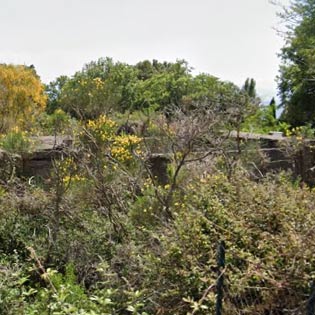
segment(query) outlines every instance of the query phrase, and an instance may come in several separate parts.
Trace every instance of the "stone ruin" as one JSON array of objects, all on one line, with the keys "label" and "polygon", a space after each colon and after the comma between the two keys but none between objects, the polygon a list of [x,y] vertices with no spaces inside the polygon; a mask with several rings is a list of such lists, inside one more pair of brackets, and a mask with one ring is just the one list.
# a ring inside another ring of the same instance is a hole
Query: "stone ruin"
[{"label": "stone ruin", "polygon": [[[277,135],[261,135],[246,133],[240,133],[239,136],[242,141],[246,143],[255,143],[261,149],[257,150],[266,156],[266,160],[264,164],[259,165],[259,170],[263,175],[270,171],[277,172],[282,170],[286,171],[290,170],[295,178],[299,177],[304,182],[311,186],[315,186],[315,141],[308,140],[303,143],[296,152],[292,152],[288,151],[290,138]],[[10,153],[0,150],[0,179],[6,181],[13,176],[17,175],[21,177],[36,177],[49,178],[53,164],[53,160],[59,159],[68,152],[75,149],[73,146],[73,141],[68,137],[39,137],[37,140],[39,144],[34,152],[19,155]],[[169,181],[168,166],[171,162],[171,158],[168,154],[160,153],[155,153],[148,157],[147,164],[153,175],[161,185],[166,185]],[[235,134],[231,133],[232,143]],[[231,154],[235,154],[232,149]]]}]

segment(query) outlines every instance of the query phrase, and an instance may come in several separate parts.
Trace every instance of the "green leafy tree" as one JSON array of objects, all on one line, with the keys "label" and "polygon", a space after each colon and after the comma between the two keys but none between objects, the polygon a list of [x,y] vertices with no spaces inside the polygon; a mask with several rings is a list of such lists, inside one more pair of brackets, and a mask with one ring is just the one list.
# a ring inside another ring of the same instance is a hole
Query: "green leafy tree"
[{"label": "green leafy tree", "polygon": [[119,111],[123,112],[127,110],[132,110],[136,101],[138,92],[138,76],[139,70],[135,67],[124,63],[118,62],[112,67],[110,75],[106,82],[107,82],[107,86],[111,93],[115,95],[114,99],[116,100],[115,108]]},{"label": "green leafy tree", "polygon": [[[160,63],[154,59],[151,66],[146,62],[135,67],[140,67],[140,77],[147,79],[143,80],[139,80],[137,84],[137,97],[134,106],[135,109],[139,109],[151,107],[158,109],[163,109],[169,106],[179,106],[184,96],[189,93],[192,77],[187,62],[183,60],[179,60],[174,63],[166,63],[168,62]],[[145,72],[143,69],[144,66]]]},{"label": "green leafy tree", "polygon": [[221,91],[224,84],[217,78],[211,75],[204,73],[202,73],[192,78],[190,86],[190,90],[188,95],[187,96],[188,99],[193,99],[191,100],[197,101],[216,98]]},{"label": "green leafy tree", "polygon": [[[75,73],[71,78],[63,77],[58,78],[47,86],[46,91],[49,98],[47,113],[53,113],[58,107],[72,115],[92,119],[102,114],[106,114],[111,110],[122,112],[147,109],[154,110],[164,110],[174,106],[189,109],[195,108],[196,104],[206,102],[214,105],[216,109],[226,110],[226,95],[240,92],[239,88],[229,82],[223,82],[213,76],[203,73],[196,76],[191,75],[191,69],[185,60],[178,60],[174,62],[160,62],[156,60],[151,61],[145,60],[133,65],[113,61],[111,58],[100,58],[85,65],[82,70]],[[256,97],[255,88],[255,81],[248,79],[249,89],[248,93],[252,95],[252,99]]]},{"label": "green leafy tree", "polygon": [[137,70],[132,66],[120,62],[114,63],[111,58],[100,58],[99,60],[91,62],[85,65],[81,71],[76,72],[72,78],[62,81],[58,78],[55,82],[52,82],[49,86],[48,94],[50,98],[50,111],[59,107],[73,115],[88,118],[94,118],[102,114],[110,112],[112,110],[123,111],[130,108],[135,101],[137,74]]},{"label": "green leafy tree", "polygon": [[81,71],[76,72],[72,78],[66,82],[61,91],[60,100],[63,109],[69,112],[73,115],[88,118],[93,118],[103,113],[110,111],[117,104],[117,96],[108,81],[113,65],[112,59],[108,58],[91,62],[85,65]]},{"label": "green leafy tree", "polygon": [[280,67],[280,74],[278,80],[282,106],[284,107],[282,118],[293,126],[301,125],[315,122],[315,109],[314,105],[315,101],[315,0],[294,0],[281,16],[287,24],[287,30],[285,37],[286,43],[281,52],[282,64]]},{"label": "green leafy tree", "polygon": [[55,80],[46,85],[45,90],[47,97],[48,97],[47,102],[46,111],[48,114],[52,114],[56,109],[61,108],[62,108],[62,104],[60,100],[61,93],[62,89],[69,79],[69,77],[62,75]]},{"label": "green leafy tree", "polygon": [[149,60],[143,60],[145,61],[138,62],[135,66],[138,72],[138,79],[141,80],[146,80],[152,77],[156,70],[153,65]]}]

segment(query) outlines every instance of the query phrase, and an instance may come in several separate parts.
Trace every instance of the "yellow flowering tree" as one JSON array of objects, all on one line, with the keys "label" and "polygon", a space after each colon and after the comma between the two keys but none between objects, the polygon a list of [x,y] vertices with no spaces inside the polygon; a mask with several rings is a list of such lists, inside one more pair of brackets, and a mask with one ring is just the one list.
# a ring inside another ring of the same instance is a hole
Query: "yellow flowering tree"
[{"label": "yellow flowering tree", "polygon": [[21,128],[29,128],[37,115],[45,110],[46,103],[46,97],[44,93],[44,87],[33,68],[20,65],[12,65],[0,64],[0,132],[4,133],[14,127],[18,126]]},{"label": "yellow flowering tree", "polygon": [[108,155],[119,163],[130,162],[133,158],[132,152],[137,150],[137,153],[140,153],[140,144],[142,139],[136,135],[122,134],[117,134],[117,124],[106,116],[102,115],[95,120],[89,120],[84,133],[82,133],[85,139],[86,139],[95,146],[95,149],[103,153],[107,153]]},{"label": "yellow flowering tree", "polygon": [[79,161],[80,175],[84,176],[87,180],[81,184],[88,184],[89,194],[94,197],[89,199],[89,205],[94,207],[96,211],[107,218],[117,233],[121,235],[125,230],[122,217],[127,213],[129,208],[128,201],[131,195],[134,195],[139,186],[137,180],[137,176],[139,176],[141,165],[134,155],[139,154],[142,139],[134,135],[124,134],[119,134],[117,123],[105,115],[101,115],[97,119],[87,121],[79,135],[80,145]]}]

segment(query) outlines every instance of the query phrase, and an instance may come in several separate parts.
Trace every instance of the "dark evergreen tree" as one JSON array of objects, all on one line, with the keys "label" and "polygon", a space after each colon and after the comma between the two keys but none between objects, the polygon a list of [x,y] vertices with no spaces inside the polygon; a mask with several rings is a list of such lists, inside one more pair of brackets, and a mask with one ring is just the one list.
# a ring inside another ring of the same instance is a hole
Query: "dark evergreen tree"
[{"label": "dark evergreen tree", "polygon": [[274,97],[273,97],[270,102],[269,104],[270,112],[271,113],[273,118],[276,119],[276,102]]},{"label": "dark evergreen tree", "polygon": [[256,81],[252,78],[247,78],[243,87],[243,90],[247,93],[249,97],[254,98],[256,97]]}]

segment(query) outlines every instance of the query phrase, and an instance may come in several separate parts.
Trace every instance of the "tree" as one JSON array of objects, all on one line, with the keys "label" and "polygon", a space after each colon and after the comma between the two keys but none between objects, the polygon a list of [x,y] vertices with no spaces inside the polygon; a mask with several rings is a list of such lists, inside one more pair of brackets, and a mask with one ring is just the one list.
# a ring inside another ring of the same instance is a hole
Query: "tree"
[{"label": "tree", "polygon": [[114,95],[108,92],[106,81],[100,77],[96,76],[97,77],[90,76],[83,72],[78,72],[63,86],[60,97],[60,102],[64,110],[75,116],[80,116],[84,118],[93,118],[103,113],[109,112],[115,103]]},{"label": "tree", "polygon": [[276,114],[276,110],[277,108],[275,98],[273,97],[270,102],[269,105],[269,110],[273,119],[275,120],[277,119]]},{"label": "tree", "polygon": [[183,60],[178,60],[174,63],[163,62],[159,62],[153,59],[152,63],[145,61],[136,65],[138,71],[138,78],[140,79],[137,83],[137,96],[133,108],[136,109],[148,108],[149,107],[157,109],[163,109],[170,106],[179,106],[184,96],[189,93],[192,77],[190,73],[190,69],[187,62]]},{"label": "tree", "polygon": [[190,82],[190,75],[179,75],[173,72],[165,72],[163,73],[159,73],[153,76],[147,80],[138,82],[138,96],[134,108],[139,109],[150,107],[158,109],[163,109],[169,106],[179,106],[183,97],[183,96],[187,95],[188,89]]},{"label": "tree", "polygon": [[48,97],[46,110],[48,114],[52,114],[55,110],[62,107],[62,105],[60,101],[61,92],[63,87],[67,82],[69,79],[69,77],[63,75],[59,77],[54,81],[50,82],[45,88],[45,91]]},{"label": "tree", "polygon": [[[217,78],[208,74],[201,74],[193,76],[186,60],[178,60],[174,62],[160,62],[156,60],[151,61],[145,60],[134,65],[114,61],[109,58],[102,58],[85,65],[82,70],[75,73],[71,78],[61,77],[50,83],[46,89],[49,99],[47,112],[51,113],[59,107],[72,115],[86,118],[90,119],[113,110],[121,112],[146,109],[155,110],[166,110],[170,108],[183,106],[186,110],[193,109],[196,104],[203,103],[212,104],[216,109],[226,110],[225,95],[241,91],[233,83],[221,81]],[[255,81],[251,79],[248,92],[255,101]]]},{"label": "tree", "polygon": [[79,115],[88,118],[92,118],[99,115],[107,106],[109,102],[105,87],[105,81],[108,76],[108,72],[112,65],[112,60],[108,59],[104,60],[99,58],[99,60],[85,65],[81,71],[77,71],[62,87],[60,95],[60,102],[64,110],[75,116]]},{"label": "tree", "polygon": [[134,104],[135,104],[138,92],[138,70],[136,67],[120,62],[118,62],[112,67],[110,75],[107,81],[108,87],[116,96],[116,100],[117,102],[115,106],[116,109],[121,112],[134,109]]},{"label": "tree", "polygon": [[284,36],[286,43],[281,52],[282,63],[280,67],[280,74],[278,78],[278,84],[280,92],[281,104],[284,108],[282,119],[294,126],[310,123],[314,124],[315,120],[315,27],[315,0],[294,0],[281,16],[286,23],[287,30]]},{"label": "tree", "polygon": [[119,62],[114,63],[112,59],[108,58],[100,58],[99,60],[90,62],[84,66],[82,70],[75,73],[73,77],[69,79],[59,78],[54,82],[50,83],[48,87],[49,98],[50,100],[49,104],[51,109],[59,107],[75,116],[79,115],[86,118],[95,118],[101,114],[107,113],[112,110],[123,111],[132,107],[135,99],[136,84],[137,78],[137,70],[132,66]]},{"label": "tree", "polygon": [[251,79],[247,78],[243,87],[243,89],[251,98],[255,98],[256,96],[256,82],[252,77]]},{"label": "tree", "polygon": [[0,64],[0,132],[6,132],[13,127],[30,128],[35,117],[45,109],[47,96],[44,93],[44,87],[34,69],[34,67],[29,67],[21,65],[14,65]]}]

